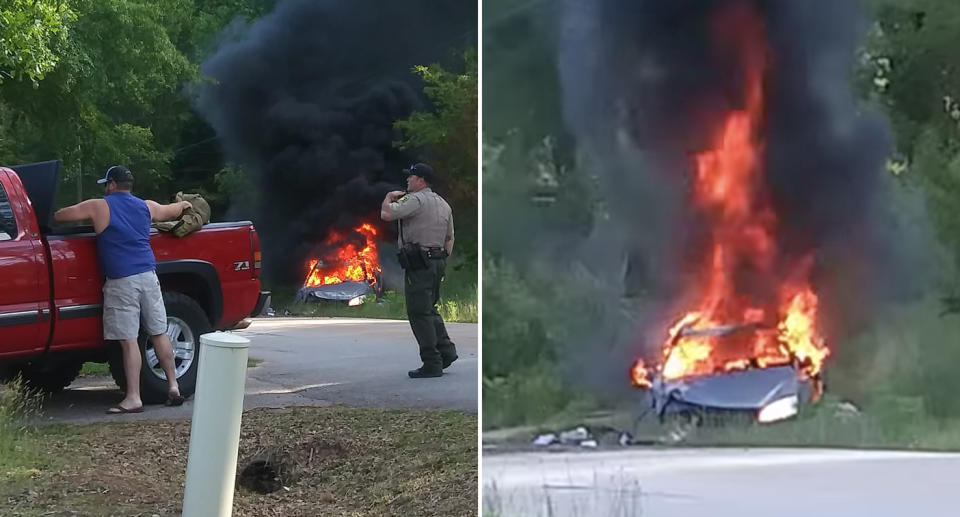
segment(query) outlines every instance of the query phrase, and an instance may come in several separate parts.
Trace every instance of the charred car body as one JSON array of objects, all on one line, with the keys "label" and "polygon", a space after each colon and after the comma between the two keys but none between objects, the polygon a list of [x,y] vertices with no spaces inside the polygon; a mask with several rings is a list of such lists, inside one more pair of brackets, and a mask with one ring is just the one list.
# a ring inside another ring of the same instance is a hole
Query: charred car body
[{"label": "charred car body", "polygon": [[748,335],[765,330],[754,324],[739,324],[696,329],[684,328],[677,332],[666,348],[663,360],[652,375],[639,362],[633,372],[634,384],[647,390],[651,407],[661,421],[677,415],[692,416],[699,420],[710,417],[737,417],[761,423],[769,423],[791,418],[798,413],[800,406],[818,401],[823,391],[822,371],[811,372],[808,363],[791,356],[789,361],[769,364],[754,358],[725,364],[723,368],[710,373],[677,377],[665,375],[663,365],[668,364],[672,354],[681,353],[676,345],[680,339],[704,339],[721,340],[736,335]]}]

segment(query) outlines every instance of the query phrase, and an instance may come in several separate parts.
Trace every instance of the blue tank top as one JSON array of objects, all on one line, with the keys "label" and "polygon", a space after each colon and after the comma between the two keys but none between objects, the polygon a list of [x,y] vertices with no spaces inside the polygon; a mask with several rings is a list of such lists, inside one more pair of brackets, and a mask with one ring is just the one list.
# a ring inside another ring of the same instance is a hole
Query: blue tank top
[{"label": "blue tank top", "polygon": [[107,228],[97,236],[98,253],[101,270],[107,278],[118,279],[149,271],[155,270],[156,266],[154,254],[149,242],[151,218],[145,201],[126,192],[117,192],[104,197],[110,209],[110,219]]}]

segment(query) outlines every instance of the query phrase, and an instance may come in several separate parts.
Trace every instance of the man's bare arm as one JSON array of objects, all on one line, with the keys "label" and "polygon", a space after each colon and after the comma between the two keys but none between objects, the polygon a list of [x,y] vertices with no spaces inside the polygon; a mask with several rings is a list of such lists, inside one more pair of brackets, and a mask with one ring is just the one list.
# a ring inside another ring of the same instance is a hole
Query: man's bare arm
[{"label": "man's bare arm", "polygon": [[181,215],[184,209],[191,206],[188,201],[183,201],[166,205],[162,205],[152,200],[145,200],[146,203],[153,221],[167,221],[175,219]]},{"label": "man's bare arm", "polygon": [[77,222],[91,220],[94,218],[95,205],[99,200],[90,199],[64,208],[57,211],[54,215],[55,222],[60,223]]}]

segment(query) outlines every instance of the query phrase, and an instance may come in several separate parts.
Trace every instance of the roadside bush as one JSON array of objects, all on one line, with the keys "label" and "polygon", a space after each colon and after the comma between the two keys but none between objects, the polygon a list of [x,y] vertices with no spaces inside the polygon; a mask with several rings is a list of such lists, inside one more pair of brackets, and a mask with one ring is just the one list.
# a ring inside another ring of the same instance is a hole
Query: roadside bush
[{"label": "roadside bush", "polygon": [[543,293],[537,293],[510,263],[488,259],[484,262],[484,310],[483,333],[484,340],[483,375],[489,378],[503,377],[517,370],[529,367],[541,361],[551,361],[555,359],[557,344],[548,337],[546,330],[547,326],[548,304]]},{"label": "roadside bush", "polygon": [[515,371],[506,376],[483,379],[483,423],[485,429],[494,429],[509,426],[538,424],[566,409],[572,401],[574,395],[564,384],[561,377],[556,374],[552,365],[544,361],[533,366]]},{"label": "roadside bush", "polygon": [[[607,327],[610,322],[608,300],[586,281],[554,270],[542,263],[522,269],[505,260],[496,260],[488,256],[484,262],[483,377],[484,428],[489,428],[538,423],[584,401],[585,393],[595,398],[601,395],[585,385],[587,378],[602,376],[600,364],[611,361],[613,335]],[[621,384],[627,385],[625,372]]]},{"label": "roadside bush", "polygon": [[902,416],[902,411],[890,407],[909,397],[915,413],[940,418],[960,417],[960,378],[957,374],[957,366],[960,362],[960,315],[941,315],[939,301],[933,298],[920,302],[889,308],[882,313],[873,327],[845,342],[835,345],[836,355],[827,372],[828,389],[833,393],[870,407],[879,412],[889,412]]},{"label": "roadside bush", "polygon": [[39,412],[41,401],[40,395],[24,387],[19,379],[6,384],[0,384],[0,475],[6,477],[25,467],[30,467],[36,450],[32,430],[24,421]]}]

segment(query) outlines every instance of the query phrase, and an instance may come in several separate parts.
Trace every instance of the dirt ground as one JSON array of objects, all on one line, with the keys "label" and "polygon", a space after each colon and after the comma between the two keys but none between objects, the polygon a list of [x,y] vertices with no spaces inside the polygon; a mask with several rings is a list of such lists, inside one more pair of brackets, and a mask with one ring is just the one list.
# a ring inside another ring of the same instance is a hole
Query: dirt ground
[{"label": "dirt ground", "polygon": [[[256,409],[244,413],[238,470],[267,450],[286,460],[280,490],[264,495],[238,485],[234,500],[234,516],[438,516],[449,517],[476,515],[478,482],[477,455],[477,416],[454,411],[329,408]],[[69,426],[65,425],[42,427],[30,433],[19,450],[26,456],[20,467],[0,473],[0,498],[5,516],[165,516],[180,515],[189,439],[189,422],[152,421]]]}]

